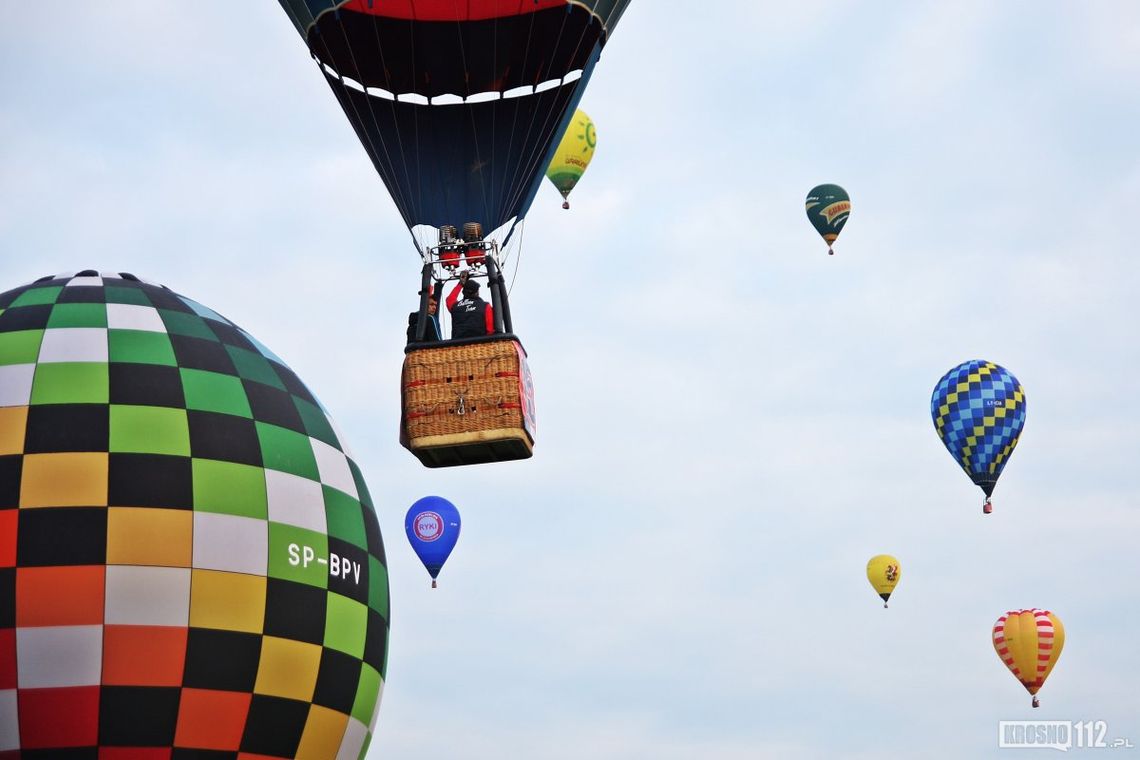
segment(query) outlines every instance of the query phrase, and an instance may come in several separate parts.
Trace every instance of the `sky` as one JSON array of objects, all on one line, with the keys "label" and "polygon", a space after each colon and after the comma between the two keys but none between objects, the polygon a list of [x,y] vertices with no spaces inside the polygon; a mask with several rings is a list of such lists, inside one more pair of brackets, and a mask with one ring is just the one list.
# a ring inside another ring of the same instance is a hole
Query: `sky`
[{"label": "sky", "polygon": [[[1136,749],[1072,751],[1079,756],[1140,756],[1140,597],[1137,374],[1140,265],[1133,234],[1140,194],[1140,4],[1126,1],[795,2],[634,0],[604,52],[581,104],[597,124],[598,150],[566,213],[553,186],[541,188],[509,265],[512,314],[534,376],[539,424],[534,458],[521,462],[429,471],[396,443],[406,315],[416,306],[419,260],[397,210],[287,17],[275,2],[12,4],[0,29],[0,291],[48,274],[88,269],[131,272],[161,282],[237,322],[296,369],[343,429],[375,500],[388,555],[392,602],[389,668],[371,758],[401,760],[758,758],[1015,757],[1026,752],[997,748],[998,720],[1105,720],[1107,740],[1129,738]],[[943,448],[929,419],[929,394],[946,370],[978,357],[1013,371],[1027,392],[1027,427],[983,517],[980,494]],[[1068,639],[1036,709],[993,652],[989,631],[1005,610],[1047,607],[1063,619]],[[451,499],[463,514],[462,535],[434,590],[403,534],[407,506],[428,493]],[[852,195],[853,213],[831,257],[803,215],[805,193],[819,182],[841,183]],[[863,575],[867,558],[881,552],[899,557],[903,579],[885,611]]]}]

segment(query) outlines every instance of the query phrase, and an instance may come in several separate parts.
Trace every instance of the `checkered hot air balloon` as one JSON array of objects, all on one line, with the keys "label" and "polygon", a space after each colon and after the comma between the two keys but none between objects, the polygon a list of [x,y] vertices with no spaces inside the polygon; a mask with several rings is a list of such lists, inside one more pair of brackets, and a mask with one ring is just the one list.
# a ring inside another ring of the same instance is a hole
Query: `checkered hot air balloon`
[{"label": "checkered hot air balloon", "polygon": [[0,295],[0,757],[87,758],[362,758],[372,734],[385,675],[389,616],[387,568],[379,526],[361,472],[325,410],[297,376],[249,333],[208,308],[167,288],[126,275],[88,272],[48,277]]},{"label": "checkered hot air balloon", "polygon": [[1032,706],[1036,708],[1040,705],[1036,694],[1048,677],[1060,656],[1065,640],[1064,628],[1058,616],[1050,611],[1031,608],[1027,610],[1009,611],[1002,615],[994,625],[992,634],[994,649],[1005,665],[1033,697]]},{"label": "checkered hot air balloon", "polygon": [[991,362],[971,359],[946,373],[934,389],[931,400],[931,415],[938,435],[950,453],[971,479],[985,494],[984,513],[992,512],[990,497],[1000,475],[1017,444],[1025,422],[1026,400],[1021,384],[1009,371]]}]

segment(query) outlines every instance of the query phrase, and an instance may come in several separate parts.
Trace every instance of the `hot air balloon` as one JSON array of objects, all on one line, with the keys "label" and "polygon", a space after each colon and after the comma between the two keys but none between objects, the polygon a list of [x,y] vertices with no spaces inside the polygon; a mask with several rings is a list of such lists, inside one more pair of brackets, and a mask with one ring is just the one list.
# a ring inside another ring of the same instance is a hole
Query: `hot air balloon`
[{"label": "hot air balloon", "polygon": [[901,576],[901,567],[899,561],[891,555],[882,554],[874,556],[868,561],[866,569],[867,578],[876,592],[884,600],[884,608],[888,607],[887,603]]},{"label": "hot air balloon", "polygon": [[971,360],[951,369],[937,384],[931,397],[931,413],[937,433],[950,453],[985,495],[983,513],[992,513],[990,497],[1001,473],[1017,444],[1025,422],[1026,400],[1022,386],[1012,374],[996,364],[982,360]]},{"label": "hot air balloon", "polygon": [[416,501],[409,509],[406,515],[405,526],[409,542],[432,578],[432,588],[436,588],[438,575],[457,542],[461,528],[461,520],[457,508],[446,499],[436,496],[427,496]]},{"label": "hot air balloon", "polygon": [[1000,617],[994,625],[992,635],[994,648],[1004,664],[1033,697],[1031,705],[1035,708],[1040,705],[1036,694],[1048,677],[1060,656],[1065,640],[1064,627],[1056,614],[1049,611],[1031,608],[1026,610],[1009,611]]},{"label": "hot air balloon", "polygon": [[200,303],[130,275],[89,271],[43,278],[0,295],[0,580],[0,757],[362,757],[373,733],[386,670],[389,610],[388,577],[380,528],[361,472],[328,414],[296,374],[249,333]]},{"label": "hot air balloon", "polygon": [[812,225],[828,245],[828,255],[833,255],[832,245],[838,237],[850,215],[851,203],[847,192],[840,186],[833,184],[821,184],[809,191],[805,202],[807,216]]},{"label": "hot air balloon", "polygon": [[280,0],[390,193],[413,238],[422,260],[419,325],[424,329],[431,282],[456,280],[460,259],[489,285],[494,318],[492,334],[429,348],[414,342],[407,347],[402,382],[401,442],[429,468],[531,457],[535,433],[532,383],[521,343],[515,335],[499,256],[530,207],[559,137],[565,132],[600,55],[630,0],[534,0],[506,3],[489,0],[445,4],[434,0]]},{"label": "hot air balloon", "polygon": [[596,144],[596,134],[594,122],[579,108],[571,120],[569,125],[554,153],[554,157],[546,171],[546,176],[564,197],[563,209],[569,209],[568,196],[582,177],[593,156]]}]

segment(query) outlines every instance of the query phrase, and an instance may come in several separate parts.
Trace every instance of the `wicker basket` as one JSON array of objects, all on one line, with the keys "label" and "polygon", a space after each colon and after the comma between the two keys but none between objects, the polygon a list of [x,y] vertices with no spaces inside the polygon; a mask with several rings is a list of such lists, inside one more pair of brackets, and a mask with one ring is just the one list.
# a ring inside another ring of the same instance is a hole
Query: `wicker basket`
[{"label": "wicker basket", "polygon": [[402,376],[402,419],[401,442],[427,466],[438,467],[527,458],[532,455],[534,422],[531,381],[523,349],[517,341],[508,338],[494,341],[411,349],[406,354]]}]

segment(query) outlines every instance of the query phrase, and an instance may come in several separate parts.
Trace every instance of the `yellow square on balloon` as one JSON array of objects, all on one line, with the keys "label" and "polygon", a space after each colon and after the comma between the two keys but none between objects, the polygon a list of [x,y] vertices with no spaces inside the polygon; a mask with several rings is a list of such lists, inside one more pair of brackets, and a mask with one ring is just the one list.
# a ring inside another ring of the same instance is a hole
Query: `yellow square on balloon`
[{"label": "yellow square on balloon", "polygon": [[348,715],[319,705],[313,704],[310,709],[296,755],[296,760],[323,760],[337,755],[347,726]]},{"label": "yellow square on balloon", "polygon": [[312,702],[318,674],[323,647],[319,645],[271,636],[263,636],[254,693],[282,697],[307,702]]},{"label": "yellow square on balloon", "polygon": [[180,567],[190,567],[192,563],[193,513],[187,510],[133,507],[110,507],[108,511],[107,536],[107,565],[138,565]]},{"label": "yellow square on balloon", "polygon": [[262,633],[266,598],[266,577],[240,573],[195,569],[192,573],[190,615],[188,624],[192,627],[258,633]]},{"label": "yellow square on balloon", "polygon": [[0,455],[19,454],[23,453],[28,412],[28,406],[0,407]]},{"label": "yellow square on balloon", "polygon": [[108,501],[108,474],[109,458],[106,452],[70,452],[64,453],[26,454],[23,459],[19,507],[107,506]]}]

